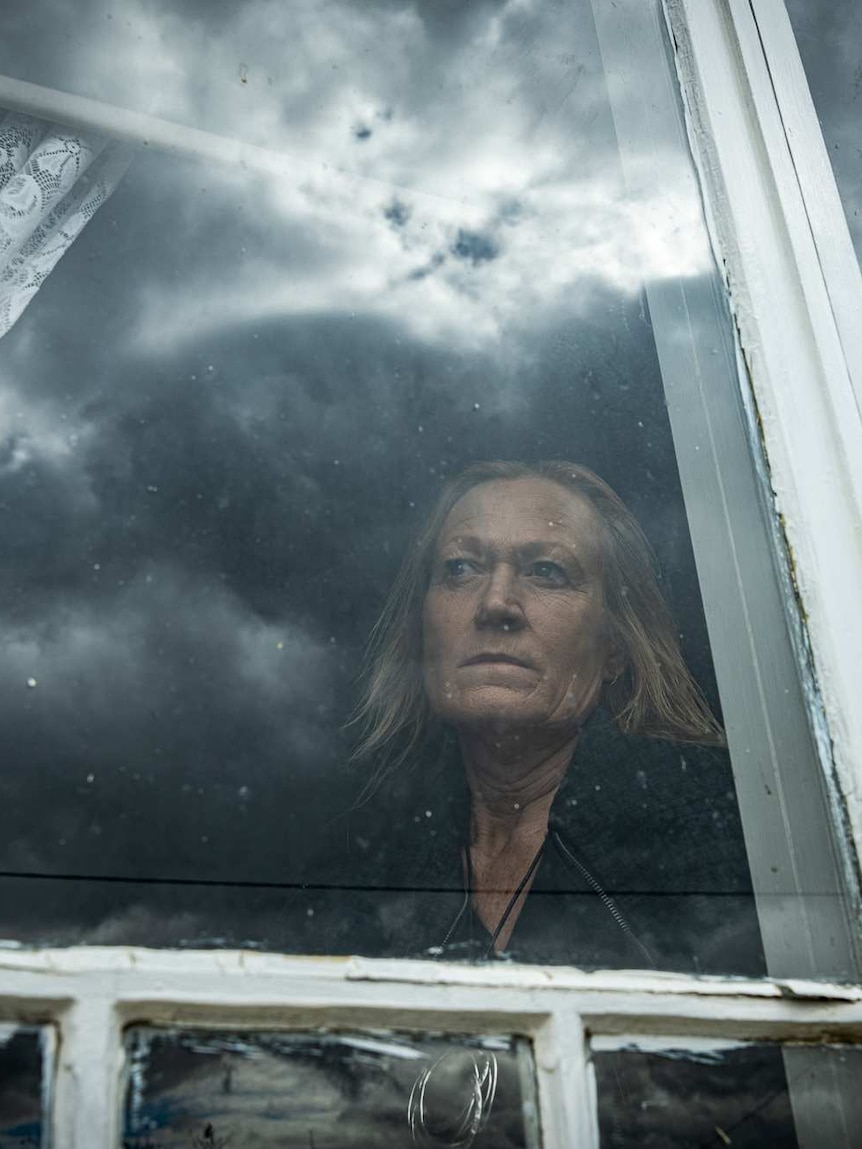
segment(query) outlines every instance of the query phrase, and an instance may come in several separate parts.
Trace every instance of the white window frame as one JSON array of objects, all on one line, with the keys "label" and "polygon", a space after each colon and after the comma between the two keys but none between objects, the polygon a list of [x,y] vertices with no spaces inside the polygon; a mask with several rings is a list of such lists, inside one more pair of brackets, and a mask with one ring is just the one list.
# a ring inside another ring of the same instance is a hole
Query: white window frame
[{"label": "white window frame", "polygon": [[[743,396],[759,434],[776,524],[776,562],[788,580],[788,617],[833,819],[844,839],[840,858],[859,934],[859,877],[862,854],[862,711],[857,698],[862,629],[862,374],[862,281],[783,0],[661,0],[676,52],[692,150],[697,164],[716,258],[724,273],[737,328]],[[586,974],[572,969],[507,966],[467,967],[364,959],[302,959],[252,953],[80,948],[54,951],[8,951],[0,955],[0,1019],[51,1025],[58,1035],[51,1149],[115,1149],[119,1142],[123,1026],[136,1022],[269,1029],[326,1026],[524,1034],[534,1042],[544,1149],[594,1149],[598,1144],[595,1089],[589,1058],[590,1038],[640,1037],[677,1043],[706,1038],[814,1043],[862,1041],[862,988],[805,981],[750,981],[630,972]],[[0,104],[193,154],[232,156],[272,171],[291,161],[200,133],[125,114],[115,120],[96,104],[0,79]],[[847,1145],[857,1091],[843,1084],[844,1111],[834,1107],[834,1140],[825,1140],[823,1118],[800,1100],[790,1059],[787,1064],[801,1144]],[[781,544],[791,563],[781,567]]]},{"label": "white window frame", "polygon": [[742,376],[749,379],[775,504],[792,564],[793,587],[805,625],[795,629],[800,670],[808,684],[811,722],[821,733],[821,758],[837,824],[846,831],[848,875],[857,893],[862,855],[862,720],[857,687],[862,624],[862,354],[858,317],[862,312],[862,280],[804,72],[783,0],[665,0],[687,107],[692,148],[699,171],[714,248],[724,271],[744,362]]},{"label": "white window frame", "polygon": [[[631,972],[586,973],[566,968],[498,965],[472,967],[374,959],[308,959],[253,952],[158,951],[113,947],[72,948],[0,955],[0,1019],[54,1025],[58,1036],[51,1149],[116,1149],[120,1142],[123,1065],[122,1030],[131,1024],[263,1030],[386,1029],[462,1034],[507,1033],[529,1037],[534,1048],[543,1149],[592,1149],[598,1145],[595,1085],[590,1063],[590,1038],[647,1037],[678,1049],[703,1038],[796,1042],[805,1045],[862,1040],[862,988],[822,983],[755,981]],[[819,1124],[819,1146],[841,1144],[825,1140]]]}]

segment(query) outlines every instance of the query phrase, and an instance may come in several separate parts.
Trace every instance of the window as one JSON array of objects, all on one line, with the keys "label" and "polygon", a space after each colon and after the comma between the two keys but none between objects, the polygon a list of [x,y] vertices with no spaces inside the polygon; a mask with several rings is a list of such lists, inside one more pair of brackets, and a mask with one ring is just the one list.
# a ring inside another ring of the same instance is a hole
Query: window
[{"label": "window", "polygon": [[[2,461],[6,520],[4,720],[8,748],[2,935],[27,948],[4,959],[4,1009],[11,1023],[59,1032],[57,1066],[42,1058],[44,1123],[59,1144],[218,1142],[241,1133],[229,1033],[276,1084],[321,1059],[354,1096],[386,1079],[372,1118],[390,1123],[384,1092],[418,1144],[631,1144],[647,1135],[651,1081],[702,1079],[702,1117],[716,1137],[810,1137],[852,1145],[859,964],[856,780],[861,742],[852,705],[859,423],[846,305],[806,183],[779,73],[789,25],[757,5],[527,4],[184,7],[152,3],[47,14],[37,2],[9,23],[0,53],[7,148],[7,287],[2,357],[8,432]],[[480,763],[463,707],[502,696],[543,710],[518,730],[564,730],[574,757],[526,867],[486,886],[476,835]],[[639,586],[618,570],[624,515],[587,473],[534,470],[543,458],[585,465],[619,492],[654,548],[677,633],[652,629],[636,650]],[[640,670],[679,636],[685,666],[667,654],[688,718],[634,717]],[[364,651],[404,556],[417,553],[385,615],[364,732],[374,754],[350,765]],[[414,543],[445,484],[479,462],[516,464],[458,488],[420,554]],[[51,187],[58,171],[69,181],[26,236],[19,225],[27,186]],[[347,1131],[308,1125],[292,1110],[290,1136],[321,1145]],[[519,540],[525,517],[545,514],[558,542]],[[633,1111],[612,1092],[619,1074],[646,1090]],[[734,1082],[740,1065],[758,1077],[744,1103]],[[221,1088],[221,1119],[194,1107]],[[184,1074],[197,1084],[186,1114],[177,1091]],[[708,722],[710,709],[722,716],[727,750]]]}]

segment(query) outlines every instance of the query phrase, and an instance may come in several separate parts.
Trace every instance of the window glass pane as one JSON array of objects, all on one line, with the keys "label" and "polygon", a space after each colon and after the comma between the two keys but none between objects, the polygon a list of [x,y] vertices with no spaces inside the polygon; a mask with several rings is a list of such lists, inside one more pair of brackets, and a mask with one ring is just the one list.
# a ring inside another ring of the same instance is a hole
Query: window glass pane
[{"label": "window glass pane", "polygon": [[[722,1146],[791,1149],[809,1142],[802,1137],[806,1102],[823,1103],[826,1075],[841,1075],[848,1085],[862,1070],[862,1053],[854,1048],[792,1047],[783,1051],[778,1045],[702,1042],[694,1048],[628,1049],[593,1053],[598,1092],[601,1149],[672,1149],[677,1146]],[[835,1118],[846,1118],[832,1098],[832,1112],[823,1112],[816,1140],[825,1145],[855,1145],[862,1128],[859,1124],[834,1124]],[[794,1081],[793,1094],[788,1089],[788,1078]]]},{"label": "window glass pane", "polygon": [[[71,14],[39,0],[3,17],[0,64],[16,113],[5,125],[6,332],[0,345],[4,422],[2,720],[9,761],[0,813],[0,933],[26,941],[254,946],[297,952],[489,959],[746,974],[853,975],[852,935],[737,387],[731,323],[712,262],[657,5],[598,3],[298,3],[78,5]],[[93,100],[56,106],[14,78]],[[20,117],[67,107],[70,126]],[[135,145],[130,159],[97,133]]]},{"label": "window glass pane", "polygon": [[350,1146],[402,1146],[407,1144],[539,1149],[532,1060],[528,1043],[508,1038],[476,1039],[384,1033],[314,1033],[290,1034],[189,1031],[179,1032],[134,1028],[127,1033],[128,1080],[123,1145],[157,1147],[190,1144],[212,1147],[236,1143],[259,1147],[334,1149]]},{"label": "window glass pane", "polygon": [[0,1148],[11,1149],[26,1146],[40,1147],[47,1144],[47,1115],[44,1110],[48,1089],[49,1054],[51,1045],[49,1032],[26,1026],[0,1025]]},{"label": "window glass pane", "polygon": [[862,155],[859,148],[859,103],[862,84],[859,62],[859,45],[862,40],[862,11],[854,0],[814,1],[810,0],[785,0],[839,190],[857,257],[862,259]]}]

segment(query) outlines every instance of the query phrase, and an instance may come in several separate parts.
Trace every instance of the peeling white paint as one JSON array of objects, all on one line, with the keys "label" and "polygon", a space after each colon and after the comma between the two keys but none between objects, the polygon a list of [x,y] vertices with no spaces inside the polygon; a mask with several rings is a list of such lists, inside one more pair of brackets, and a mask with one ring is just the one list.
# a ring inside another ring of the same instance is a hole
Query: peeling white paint
[{"label": "peeling white paint", "polygon": [[530,1037],[536,1059],[545,1149],[598,1145],[589,1049],[596,1041],[650,1043],[696,1050],[703,1044],[765,1040],[817,1042],[862,1038],[862,987],[798,981],[783,982],[699,977],[639,971],[586,972],[568,968],[494,964],[470,966],[357,958],[305,958],[245,951],[168,951],[105,947],[0,953],[0,1012],[6,1017],[55,1022],[61,1036],[54,1111],[54,1149],[116,1149],[123,1075],[122,1029],[130,1023],[234,1030],[242,1043],[241,1030],[414,1030],[487,1036],[506,1032]]}]

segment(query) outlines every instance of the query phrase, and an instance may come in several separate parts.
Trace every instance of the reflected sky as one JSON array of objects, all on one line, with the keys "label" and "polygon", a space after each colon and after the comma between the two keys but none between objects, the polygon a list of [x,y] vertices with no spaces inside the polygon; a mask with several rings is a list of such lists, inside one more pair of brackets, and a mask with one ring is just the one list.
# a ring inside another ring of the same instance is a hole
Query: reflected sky
[{"label": "reflected sky", "polygon": [[[217,1033],[195,1030],[180,1032],[134,1028],[126,1032],[128,1085],[126,1090],[124,1144],[135,1149],[164,1149],[195,1145],[218,1147],[240,1142],[251,1149],[331,1149],[374,1144],[382,1149],[414,1143],[408,1123],[408,1105],[417,1079],[425,1079],[422,1120],[416,1129],[415,1144],[458,1145],[465,1149],[538,1149],[532,1058],[528,1043],[500,1037],[480,1039],[385,1033]],[[475,1074],[491,1068],[493,1084],[477,1101],[474,1092]],[[474,1136],[456,1135],[465,1109],[474,1113],[477,1127]]]},{"label": "reflected sky", "polygon": [[89,2],[73,10],[37,2],[9,18],[0,55],[0,71],[299,157],[297,174],[261,183],[250,196],[241,173],[225,172],[182,190],[186,212],[196,217],[200,243],[211,248],[225,243],[224,224],[208,231],[200,198],[241,200],[250,242],[233,247],[232,276],[214,281],[202,270],[141,287],[141,313],[131,339],[150,352],[210,334],[226,322],[343,310],[395,318],[412,336],[482,347],[541,310],[565,307],[568,316],[589,309],[600,286],[635,294],[646,277],[698,274],[710,266],[698,210],[680,183],[686,157],[645,153],[630,196],[622,184],[590,5],[514,0],[472,4],[370,3],[283,4],[262,0],[236,5]]},{"label": "reflected sky", "polygon": [[[0,71],[304,157],[297,180],[141,150],[126,177],[0,345],[0,498],[4,543],[0,693],[7,768],[0,784],[3,871],[293,881],[327,825],[355,794],[345,722],[354,702],[362,648],[409,539],[445,478],[476,458],[573,457],[607,477],[640,516],[657,549],[692,668],[711,692],[711,669],[643,284],[645,278],[708,274],[707,245],[695,204],[678,191],[687,158],[644,151],[635,193],[624,190],[590,8],[586,3],[227,3],[33,2],[3,12]],[[1,881],[0,935],[154,944],[214,938],[291,947],[279,896]]]}]

